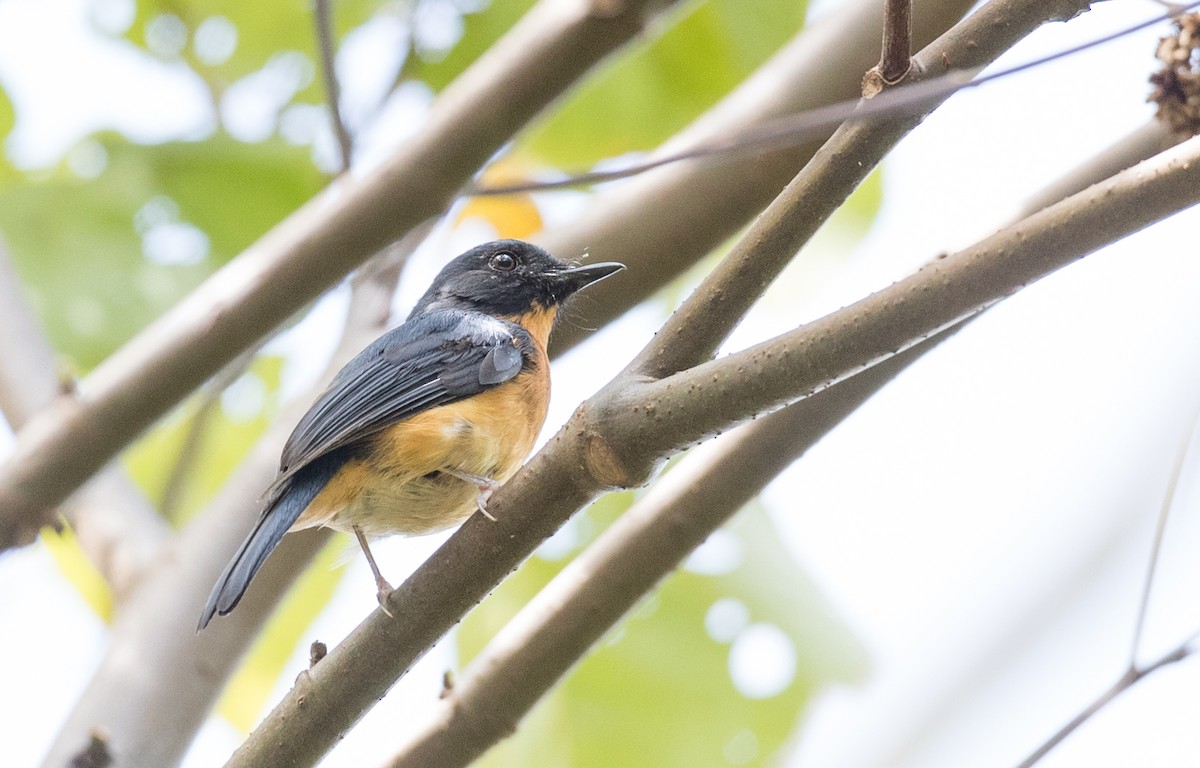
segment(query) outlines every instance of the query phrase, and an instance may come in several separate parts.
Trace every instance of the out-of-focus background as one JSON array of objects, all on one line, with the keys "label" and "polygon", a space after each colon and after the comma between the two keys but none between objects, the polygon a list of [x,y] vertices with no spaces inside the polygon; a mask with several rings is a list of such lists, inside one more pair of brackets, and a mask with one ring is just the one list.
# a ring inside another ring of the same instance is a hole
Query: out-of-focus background
[{"label": "out-of-focus background", "polygon": [[[1012,766],[1125,672],[1162,497],[1200,401],[1198,212],[1188,211],[1090,256],[1007,300],[907,370],[794,465],[626,619],[483,765],[688,765],[871,766]],[[59,354],[64,375],[82,375],[322,187],[339,166],[305,1],[0,0],[0,235],[28,296]],[[1039,190],[1151,119],[1148,81],[1166,23],[953,97],[898,147],[795,262],[725,346],[733,351],[841,307],[1008,223]],[[631,163],[701,114],[802,28],[846,11],[840,0],[711,0],[687,2],[522,135],[504,163],[508,175]],[[8,661],[0,713],[0,763],[36,766],[106,651],[113,599],[68,532],[0,556],[0,655]],[[437,92],[532,4],[524,0],[349,0],[334,3],[342,113],[356,143],[352,173],[365,175],[421,125]],[[119,464],[176,526],[202,509],[283,407],[307,396],[337,344],[350,296],[342,284],[270,342],[218,397],[198,393],[128,449]],[[369,571],[348,540],[338,539],[321,555],[251,652],[183,761],[188,768],[220,764],[307,665],[310,641],[338,642],[376,605]],[[444,670],[461,667],[526,600],[638,495],[610,496],[577,517],[416,667],[322,765],[373,765],[386,758],[438,693]],[[1048,756],[1044,766],[1192,766],[1199,751],[1200,666],[1191,658],[1140,683]],[[415,252],[393,303],[402,315],[448,257],[485,239],[571,226],[596,192],[569,191],[460,202]],[[700,267],[557,361],[548,437],[580,401],[623,367],[704,272]],[[1141,649],[1152,660],[1198,628],[1196,471],[1186,467],[1166,536]],[[1164,13],[1151,0],[1112,0],[1067,23],[1048,24],[1005,55],[995,69],[1037,59]],[[444,537],[386,540],[375,551],[393,581],[412,570]],[[176,471],[201,419],[199,449]],[[11,448],[13,434],[0,423],[0,456]],[[586,298],[566,322],[588,323]]]}]

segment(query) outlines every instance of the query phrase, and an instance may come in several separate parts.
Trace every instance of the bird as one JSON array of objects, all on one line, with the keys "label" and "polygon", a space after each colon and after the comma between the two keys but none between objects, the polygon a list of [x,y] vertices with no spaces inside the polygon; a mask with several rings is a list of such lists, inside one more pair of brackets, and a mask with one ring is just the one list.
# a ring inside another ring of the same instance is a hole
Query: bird
[{"label": "bird", "polygon": [[441,531],[463,521],[476,510],[492,519],[486,505],[491,494],[517,471],[530,452],[546,418],[550,385],[547,343],[560,306],[575,293],[625,268],[614,261],[570,267],[538,246],[518,240],[499,240],[476,246],[448,262],[402,324],[375,340],[343,367],[298,423],[283,448],[278,475],[264,495],[265,505],[257,521],[216,582],[199,619],[198,631],[235,608],[259,569],[287,532],[320,526],[354,534],[374,575],[381,606],[392,590],[372,556],[368,541],[393,534],[418,535]]}]

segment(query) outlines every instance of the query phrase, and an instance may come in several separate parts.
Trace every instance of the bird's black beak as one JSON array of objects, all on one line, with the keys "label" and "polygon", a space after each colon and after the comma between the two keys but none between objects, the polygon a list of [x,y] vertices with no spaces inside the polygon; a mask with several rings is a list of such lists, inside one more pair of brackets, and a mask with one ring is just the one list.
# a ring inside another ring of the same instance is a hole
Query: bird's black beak
[{"label": "bird's black beak", "polygon": [[602,262],[569,268],[555,273],[554,278],[560,302],[578,291],[602,280],[624,269],[625,265],[615,262]]}]

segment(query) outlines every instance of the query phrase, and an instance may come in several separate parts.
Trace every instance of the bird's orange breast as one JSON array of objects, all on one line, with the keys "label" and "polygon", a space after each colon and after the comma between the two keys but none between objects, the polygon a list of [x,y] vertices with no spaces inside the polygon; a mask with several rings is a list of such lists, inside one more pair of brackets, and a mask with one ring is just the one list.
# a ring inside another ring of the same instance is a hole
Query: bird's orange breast
[{"label": "bird's orange breast", "polygon": [[504,482],[514,474],[532,450],[545,420],[549,398],[549,369],[543,346],[538,345],[539,359],[509,381],[461,401],[423,411],[386,428],[372,439],[359,458],[351,459],[335,474],[298,520],[294,529],[323,525],[348,532],[356,527],[370,537],[398,533],[414,535],[438,531],[462,521],[473,511],[479,490],[472,483],[447,474],[446,470]]}]

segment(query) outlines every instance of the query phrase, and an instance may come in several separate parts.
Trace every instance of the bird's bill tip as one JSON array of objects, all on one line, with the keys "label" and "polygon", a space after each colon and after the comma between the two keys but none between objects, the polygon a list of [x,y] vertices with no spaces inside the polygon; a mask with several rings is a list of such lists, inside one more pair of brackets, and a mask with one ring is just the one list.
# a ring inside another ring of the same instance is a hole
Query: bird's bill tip
[{"label": "bird's bill tip", "polygon": [[602,280],[625,269],[625,265],[615,262],[598,262],[569,268],[559,273],[559,277],[568,285],[572,293]]}]

